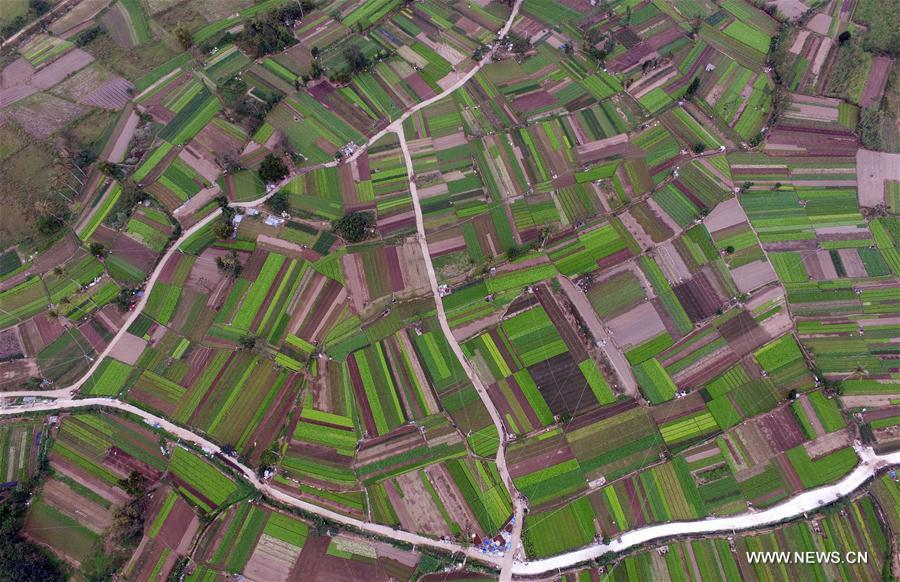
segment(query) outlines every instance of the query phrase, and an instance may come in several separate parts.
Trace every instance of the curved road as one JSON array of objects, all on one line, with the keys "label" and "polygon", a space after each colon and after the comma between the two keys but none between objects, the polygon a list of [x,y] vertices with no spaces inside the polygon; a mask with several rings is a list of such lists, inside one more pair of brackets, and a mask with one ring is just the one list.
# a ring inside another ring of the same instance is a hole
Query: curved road
[{"label": "curved road", "polygon": [[[352,518],[298,499],[259,480],[254,471],[233,459],[229,460],[257,490],[280,502],[364,531],[412,544],[426,546],[461,553],[470,558],[502,568],[507,575],[532,576],[550,573],[575,566],[609,552],[620,552],[650,541],[692,534],[717,533],[748,530],[771,525],[800,516],[834,502],[856,491],[879,471],[890,466],[900,465],[900,451],[884,455],[876,455],[870,447],[854,446],[861,460],[856,469],[835,484],[810,490],[766,510],[738,515],[685,522],[676,522],[654,525],[627,532],[608,544],[596,544],[549,558],[527,562],[516,561],[509,567],[505,567],[514,551],[502,558],[484,554],[471,547],[464,547],[454,543],[444,543],[416,534]],[[135,406],[113,399],[104,398],[72,399],[30,405],[0,408],[0,417],[32,412],[48,412],[98,406],[121,410],[155,423],[174,436],[217,453],[221,452],[219,446],[192,432]]]},{"label": "curved road", "polygon": [[[227,457],[231,465],[240,470],[243,476],[259,491],[269,497],[287,505],[320,515],[333,521],[371,533],[416,545],[427,546],[450,551],[463,553],[469,558],[500,566],[500,558],[486,555],[470,547],[464,547],[454,543],[446,543],[416,534],[373,523],[355,519],[296,498],[260,480],[253,470],[231,457]],[[220,447],[207,439],[169,421],[135,406],[110,398],[88,398],[75,400],[67,399],[30,405],[0,408],[0,416],[37,412],[50,412],[60,410],[69,410],[97,406],[116,409],[127,412],[153,423],[158,424],[160,428],[184,441],[189,442],[216,453],[221,453]]]},{"label": "curved road", "polygon": [[807,491],[778,505],[761,511],[725,517],[685,522],[675,522],[650,526],[627,532],[608,544],[598,544],[549,558],[516,564],[512,571],[518,575],[536,575],[567,568],[600,556],[607,552],[619,552],[653,540],[693,534],[715,533],[754,529],[779,523],[818,509],[854,492],[880,470],[889,466],[900,464],[900,451],[885,455],[875,455],[871,448],[854,446],[861,460],[860,465],[843,479],[834,484]]}]

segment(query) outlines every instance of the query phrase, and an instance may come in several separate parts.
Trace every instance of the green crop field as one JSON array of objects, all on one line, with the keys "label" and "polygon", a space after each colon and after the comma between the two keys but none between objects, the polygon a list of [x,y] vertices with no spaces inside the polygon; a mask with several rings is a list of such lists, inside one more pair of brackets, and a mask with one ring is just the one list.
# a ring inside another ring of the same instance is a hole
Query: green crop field
[{"label": "green crop field", "polygon": [[[474,563],[509,559],[504,548],[474,548],[499,535],[526,502],[519,563],[559,565],[533,578],[644,580],[871,580],[886,573],[896,488],[880,474],[844,497],[754,532],[727,531],[627,545],[636,529],[761,513],[847,476],[871,448],[880,456],[896,448],[898,390],[896,314],[900,308],[900,182],[890,166],[898,149],[896,46],[887,1],[867,0],[794,4],[739,0],[491,1],[91,0],[9,1],[0,33],[8,45],[0,110],[0,389],[12,393],[5,414],[51,393],[99,405],[0,421],[0,494],[40,474],[19,541],[36,544],[73,579],[339,578],[408,580],[441,577],[449,562],[408,536],[424,536],[470,558],[449,577],[492,576]],[[782,548],[819,552],[848,546],[870,551],[871,564],[750,564],[744,552]],[[146,521],[127,544],[116,537],[136,491],[132,471],[141,472],[148,492]],[[358,523],[358,535],[334,529],[334,513]]]},{"label": "green crop field", "polygon": [[[170,472],[186,485],[214,504],[213,506],[205,506],[205,502],[195,497],[191,500],[209,511],[222,504],[232,495],[238,491],[235,483],[217,469],[196,455],[176,446],[173,452],[169,468]],[[189,498],[193,495],[188,491]]]}]

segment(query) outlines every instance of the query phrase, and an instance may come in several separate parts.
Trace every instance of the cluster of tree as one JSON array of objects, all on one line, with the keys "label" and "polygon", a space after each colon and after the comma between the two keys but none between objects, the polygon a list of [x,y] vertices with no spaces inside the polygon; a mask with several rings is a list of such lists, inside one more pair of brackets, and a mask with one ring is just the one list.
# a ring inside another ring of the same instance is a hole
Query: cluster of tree
[{"label": "cluster of tree", "polygon": [[[138,185],[129,176],[120,181],[122,191],[118,199],[104,221],[113,228],[118,229],[124,227],[132,211],[137,204],[143,201],[146,195]],[[116,167],[121,169],[121,165]]]},{"label": "cluster of tree", "polygon": [[89,247],[89,249],[92,255],[102,260],[108,253],[108,251],[102,243],[96,242],[92,242]]},{"label": "cluster of tree", "polygon": [[30,481],[20,484],[7,494],[0,505],[0,579],[28,582],[46,582],[61,581],[66,579],[65,573],[59,563],[41,548],[20,535],[20,531],[23,526],[30,499],[38,481],[44,474],[43,470]]},{"label": "cluster of tree", "polygon": [[533,241],[512,246],[506,249],[507,258],[511,261],[514,261],[528,254],[533,250],[538,249],[542,244],[547,235],[547,232],[542,232],[541,236],[537,239]]},{"label": "cluster of tree", "polygon": [[35,19],[49,12],[52,7],[51,3],[47,0],[29,0],[27,12],[10,20],[0,28],[0,34],[4,37],[9,37],[13,35],[30,22]]},{"label": "cluster of tree", "polygon": [[615,39],[610,35],[605,35],[602,31],[597,28],[593,28],[586,31],[584,35],[583,51],[587,56],[595,61],[601,66],[603,66],[608,55],[612,52],[615,47]]},{"label": "cluster of tree", "polygon": [[238,41],[248,52],[258,57],[281,51],[297,42],[291,30],[294,22],[302,18],[303,14],[314,8],[314,4],[306,0],[296,3],[287,4],[258,17],[246,23]]},{"label": "cluster of tree", "polygon": [[280,93],[270,93],[262,103],[257,99],[249,97],[247,94],[249,87],[245,81],[235,76],[227,81],[221,86],[219,92],[227,109],[231,109],[238,118],[250,120],[249,129],[251,133],[263,122],[266,116],[271,110],[283,98]]},{"label": "cluster of tree", "polygon": [[694,96],[699,87],[700,83],[699,77],[695,77],[687,87],[683,96],[684,100],[690,101]]},{"label": "cluster of tree", "polygon": [[358,45],[354,44],[349,44],[344,51],[344,57],[351,74],[366,70],[371,64],[369,60]]},{"label": "cluster of tree", "polygon": [[261,164],[258,171],[260,179],[266,184],[277,183],[289,174],[289,170],[287,166],[281,158],[270,153],[266,155]]},{"label": "cluster of tree", "polygon": [[279,215],[290,210],[290,207],[287,195],[282,191],[280,190],[266,200],[266,206],[273,212]]},{"label": "cluster of tree", "polygon": [[655,69],[659,65],[659,60],[656,58],[646,60],[641,64],[642,74],[644,74],[649,70]]},{"label": "cluster of tree", "polygon": [[354,243],[360,242],[368,238],[375,226],[375,217],[372,212],[364,211],[354,211],[346,214],[332,223],[332,227],[335,233],[344,238],[347,242]]},{"label": "cluster of tree", "polygon": [[193,39],[192,34],[190,30],[186,25],[180,25],[175,28],[173,32],[175,36],[182,48],[186,50],[193,46]]},{"label": "cluster of tree", "polygon": [[[302,76],[302,82],[305,83],[312,79],[319,79],[325,71],[325,69],[320,60],[320,50],[317,46],[313,46],[310,50],[310,52],[312,59],[311,67],[309,73]],[[299,90],[300,87],[300,79],[294,82]]]},{"label": "cluster of tree", "polygon": [[36,226],[39,233],[47,237],[50,237],[59,233],[65,226],[71,214],[69,209],[58,195],[48,194],[35,203],[35,209],[37,216]]},{"label": "cluster of tree", "polygon": [[234,231],[233,221],[236,214],[235,209],[230,207],[226,196],[220,196],[215,199],[221,210],[221,220],[214,223],[211,228],[213,234],[220,239],[226,239],[230,238]]},{"label": "cluster of tree", "polygon": [[78,33],[70,40],[78,47],[82,47],[86,46],[98,38],[105,35],[106,33],[105,29],[100,26],[93,26]]},{"label": "cluster of tree", "polygon": [[233,278],[239,277],[243,269],[243,265],[241,264],[236,251],[232,250],[228,255],[220,256],[216,258],[216,264],[218,269],[227,276]]},{"label": "cluster of tree", "polygon": [[531,43],[530,39],[518,34],[514,32],[510,32],[504,40],[504,42],[510,46],[511,52],[515,54],[517,58],[522,59],[531,48]]}]

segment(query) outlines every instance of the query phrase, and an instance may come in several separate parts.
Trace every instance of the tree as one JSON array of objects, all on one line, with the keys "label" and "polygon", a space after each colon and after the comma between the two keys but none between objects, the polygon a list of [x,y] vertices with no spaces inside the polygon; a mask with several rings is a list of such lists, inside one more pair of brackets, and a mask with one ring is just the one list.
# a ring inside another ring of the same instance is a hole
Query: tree
[{"label": "tree", "polygon": [[839,44],[843,44],[847,42],[851,39],[851,34],[849,30],[843,32],[838,36],[838,40]]},{"label": "tree", "polygon": [[691,100],[695,94],[699,87],[700,83],[699,77],[695,77],[688,86],[684,94],[684,98],[687,100]]},{"label": "tree", "polygon": [[105,247],[103,244],[96,242],[92,242],[90,245],[90,250],[91,254],[98,258],[102,258],[106,256],[107,252]]},{"label": "tree", "polygon": [[344,49],[344,57],[351,74],[365,70],[369,66],[369,62],[367,58],[363,53],[359,46],[351,44]]},{"label": "tree", "polygon": [[278,191],[269,198],[266,202],[267,207],[277,214],[280,214],[284,212],[288,212],[290,208],[287,195],[282,191]]},{"label": "tree", "polygon": [[29,5],[29,10],[37,16],[43,15],[50,11],[52,5],[46,0],[29,0],[28,7]]},{"label": "tree", "polygon": [[131,289],[123,288],[125,289],[121,289],[116,298],[116,303],[120,311],[124,312],[129,310],[133,301],[134,293]]},{"label": "tree", "polygon": [[318,60],[315,60],[312,64],[309,75],[313,79],[317,79],[321,77],[324,72],[324,67],[320,64]]},{"label": "tree", "polygon": [[108,176],[117,179],[121,179],[123,175],[121,168],[116,164],[111,163],[106,161],[102,161],[104,162],[99,163],[97,167],[99,171]]},{"label": "tree", "polygon": [[193,41],[192,34],[189,28],[184,25],[178,25],[174,30],[174,34],[183,49],[187,50],[193,45]]},{"label": "tree", "polygon": [[699,154],[703,153],[706,149],[706,145],[702,142],[698,142],[694,144],[692,149],[695,154]]},{"label": "tree", "polygon": [[255,346],[257,341],[257,337],[253,335],[249,334],[240,337],[238,341],[239,346],[243,349],[252,350]]},{"label": "tree", "polygon": [[224,274],[232,278],[236,278],[240,276],[243,266],[240,262],[236,251],[232,250],[228,255],[216,257],[216,264],[219,270]]},{"label": "tree", "polygon": [[311,55],[313,59],[318,59],[320,54],[320,50],[318,46],[313,46],[310,51]]},{"label": "tree", "polygon": [[95,26],[80,32],[72,38],[72,42],[78,47],[84,47],[88,45],[93,41],[106,33],[105,29],[99,26]]},{"label": "tree", "polygon": [[49,236],[56,233],[65,226],[65,222],[69,215],[68,209],[48,198],[38,201],[35,205],[35,209],[38,213],[37,228],[41,234]]},{"label": "tree", "polygon": [[215,223],[212,228],[212,231],[215,236],[220,239],[226,239],[230,238],[234,230],[232,225],[228,222],[224,221],[220,221]]},{"label": "tree", "polygon": [[367,238],[375,225],[375,218],[373,212],[363,211],[357,211],[348,213],[332,223],[333,231],[346,240],[351,243],[359,242]]},{"label": "tree", "polygon": [[511,45],[511,51],[517,55],[517,57],[521,59],[528,51],[531,47],[531,40],[516,33],[509,33],[506,39]]},{"label": "tree", "polygon": [[286,164],[278,157],[270,153],[263,160],[259,169],[259,178],[265,183],[276,183],[285,177],[289,174],[289,170]]}]

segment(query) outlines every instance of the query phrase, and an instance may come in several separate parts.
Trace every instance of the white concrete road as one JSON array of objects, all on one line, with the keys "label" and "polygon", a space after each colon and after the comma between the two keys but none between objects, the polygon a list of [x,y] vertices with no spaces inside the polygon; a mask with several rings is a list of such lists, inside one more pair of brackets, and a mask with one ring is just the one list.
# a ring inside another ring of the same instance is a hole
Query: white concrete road
[{"label": "white concrete road", "polygon": [[[231,461],[255,488],[269,497],[283,503],[371,533],[412,544],[437,548],[464,554],[467,558],[477,560],[501,568],[504,575],[509,577],[542,575],[566,569],[600,556],[608,552],[620,552],[651,541],[687,535],[727,533],[764,527],[802,516],[851,494],[862,486],[880,470],[900,464],[900,452],[877,456],[870,447],[855,446],[861,462],[857,468],[837,483],[808,491],[766,510],[732,516],[685,522],[675,522],[649,526],[627,532],[608,544],[597,544],[549,558],[531,561],[512,560],[513,551],[502,557],[486,555],[470,547],[463,547],[453,543],[444,543],[419,535],[348,517],[298,499],[259,480],[253,470],[232,459]],[[122,410],[159,425],[164,430],[184,441],[189,442],[217,453],[221,452],[219,446],[186,429],[134,406],[114,399],[102,398],[69,400],[69,399],[31,405],[0,408],[0,417],[33,412],[50,412],[98,406]],[[521,525],[521,520],[517,514],[517,525]]]},{"label": "white concrete road", "polygon": [[[485,555],[471,547],[463,547],[454,543],[446,543],[416,534],[352,518],[296,498],[260,480],[252,469],[229,457],[230,464],[237,468],[243,476],[259,491],[269,497],[287,505],[320,515],[333,521],[374,534],[416,545],[432,547],[448,551],[462,553],[469,558],[492,564],[499,567],[500,558]],[[218,445],[191,431],[135,406],[110,398],[88,398],[75,400],[65,399],[26,406],[0,408],[0,417],[24,413],[41,412],[51,412],[99,406],[124,411],[156,424],[162,429],[184,442],[188,442],[215,453],[222,453]]]},{"label": "white concrete road", "polygon": [[900,452],[878,456],[870,449],[856,446],[856,450],[861,459],[860,465],[846,477],[835,484],[807,491],[776,506],[760,511],[732,516],[685,522],[675,522],[650,526],[627,532],[608,544],[597,544],[549,558],[516,564],[513,570],[514,574],[522,576],[537,575],[564,569],[600,556],[607,552],[619,552],[653,540],[689,535],[737,532],[772,525],[801,516],[833,502],[854,492],[883,468],[900,464]]}]

